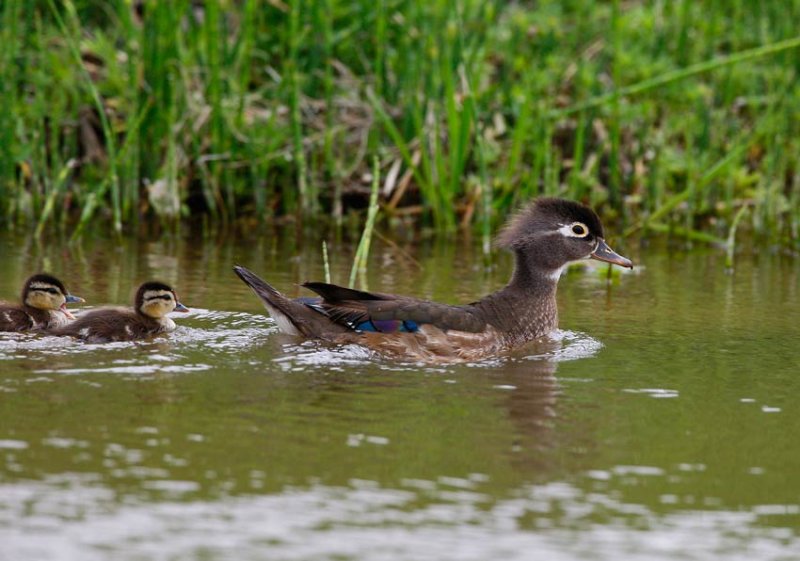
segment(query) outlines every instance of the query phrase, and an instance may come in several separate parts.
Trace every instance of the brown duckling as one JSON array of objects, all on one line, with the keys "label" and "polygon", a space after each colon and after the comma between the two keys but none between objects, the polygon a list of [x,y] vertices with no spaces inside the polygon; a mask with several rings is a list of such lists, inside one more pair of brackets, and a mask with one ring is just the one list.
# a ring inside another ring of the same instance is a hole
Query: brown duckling
[{"label": "brown duckling", "polygon": [[39,273],[28,278],[23,286],[20,304],[0,302],[0,331],[7,332],[40,331],[50,330],[66,325],[75,318],[66,307],[66,303],[83,302],[82,298],[69,294],[62,282],[51,275],[43,273]]},{"label": "brown duckling", "polygon": [[166,315],[172,312],[189,312],[188,308],[179,302],[175,291],[168,285],[158,282],[150,281],[143,284],[137,289],[133,309],[116,307],[110,307],[94,310],[82,315],[70,324],[53,332],[53,334],[73,336],[88,342],[96,343],[120,341],[129,341],[143,339],[151,335],[170,332],[176,329],[176,323]]}]

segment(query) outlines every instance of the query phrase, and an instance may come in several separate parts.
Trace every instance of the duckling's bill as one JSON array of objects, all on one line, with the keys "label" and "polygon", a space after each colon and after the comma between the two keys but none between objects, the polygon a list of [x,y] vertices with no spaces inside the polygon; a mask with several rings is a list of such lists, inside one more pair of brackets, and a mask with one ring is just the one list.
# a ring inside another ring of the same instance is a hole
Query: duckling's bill
[{"label": "duckling's bill", "polygon": [[188,307],[179,302],[176,302],[176,305],[173,311],[176,312],[186,313],[190,311]]},{"label": "duckling's bill", "polygon": [[83,298],[68,293],[65,297],[65,302],[60,305],[59,310],[70,320],[76,320],[75,316],[66,307],[67,303],[78,303],[85,302]]},{"label": "duckling's bill", "polygon": [[60,311],[70,320],[74,320],[76,319],[74,315],[67,309],[66,304],[66,302],[59,307],[59,311]]},{"label": "duckling's bill", "polygon": [[600,239],[597,246],[590,256],[590,258],[618,265],[632,269],[633,265],[632,261],[626,258],[621,256],[615,252],[606,244],[605,240]]}]

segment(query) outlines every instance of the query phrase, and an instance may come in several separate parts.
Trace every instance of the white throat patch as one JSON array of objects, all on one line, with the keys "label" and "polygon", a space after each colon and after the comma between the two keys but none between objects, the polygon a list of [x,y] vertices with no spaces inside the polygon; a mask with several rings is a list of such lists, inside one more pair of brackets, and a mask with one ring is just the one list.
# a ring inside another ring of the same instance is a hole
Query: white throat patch
[{"label": "white throat patch", "polygon": [[559,268],[549,272],[547,275],[550,279],[556,282],[559,280],[561,275],[566,267],[566,265],[564,265]]}]

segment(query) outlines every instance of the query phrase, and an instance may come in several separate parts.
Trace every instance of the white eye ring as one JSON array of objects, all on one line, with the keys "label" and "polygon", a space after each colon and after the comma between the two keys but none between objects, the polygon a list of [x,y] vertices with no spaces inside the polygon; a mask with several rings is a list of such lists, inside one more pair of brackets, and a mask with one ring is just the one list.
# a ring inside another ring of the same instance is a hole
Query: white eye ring
[{"label": "white eye ring", "polygon": [[589,234],[589,229],[584,223],[578,222],[574,222],[567,225],[563,225],[557,230],[566,237],[581,238],[586,238]]}]

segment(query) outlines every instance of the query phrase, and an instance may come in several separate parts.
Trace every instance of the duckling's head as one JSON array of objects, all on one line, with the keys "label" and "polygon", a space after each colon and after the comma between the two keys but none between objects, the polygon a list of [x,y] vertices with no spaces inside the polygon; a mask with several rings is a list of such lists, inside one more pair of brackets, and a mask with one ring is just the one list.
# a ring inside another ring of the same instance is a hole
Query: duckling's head
[{"label": "duckling's head", "polygon": [[22,302],[27,306],[42,310],[52,311],[59,310],[72,319],[75,319],[66,308],[66,303],[83,302],[82,298],[69,294],[64,285],[60,280],[48,274],[41,273],[34,275],[27,279],[23,287],[22,296]]},{"label": "duckling's head", "polygon": [[556,198],[539,198],[512,218],[498,237],[497,242],[499,246],[513,250],[526,266],[538,269],[544,274],[557,277],[563,267],[569,262],[586,258],[592,258],[630,268],[633,266],[631,261],[615,253],[605,242],[603,228],[599,218],[592,209],[573,201]]},{"label": "duckling's head", "polygon": [[143,284],[138,288],[135,299],[135,308],[138,313],[153,319],[161,319],[169,313],[174,311],[181,312],[189,312],[188,308],[179,302],[176,293],[170,286],[159,282],[151,281]]}]

